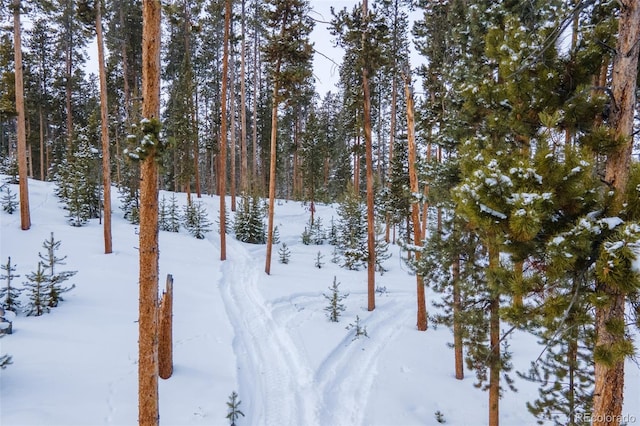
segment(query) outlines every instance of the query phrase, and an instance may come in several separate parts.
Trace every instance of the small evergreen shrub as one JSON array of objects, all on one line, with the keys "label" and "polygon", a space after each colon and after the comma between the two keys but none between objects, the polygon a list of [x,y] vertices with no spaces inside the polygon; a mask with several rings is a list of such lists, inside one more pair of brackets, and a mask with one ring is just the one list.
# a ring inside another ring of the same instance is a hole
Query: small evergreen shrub
[{"label": "small evergreen shrub", "polygon": [[24,283],[25,288],[28,294],[28,302],[25,308],[25,314],[28,316],[40,316],[50,311],[49,305],[47,302],[47,285],[49,281],[44,267],[43,262],[38,262],[37,270],[27,275],[26,277],[28,281]]},{"label": "small evergreen shrub", "polygon": [[241,416],[245,416],[243,412],[239,408],[240,403],[242,402],[238,399],[238,395],[234,390],[229,397],[229,401],[227,403],[228,409],[228,413],[226,417],[229,421],[231,426],[235,426],[237,419]]},{"label": "small evergreen shrub", "polygon": [[359,316],[356,316],[356,320],[355,323],[351,323],[345,328],[348,330],[354,329],[355,331],[354,336],[352,340],[353,341],[360,338],[361,337],[369,337],[366,328],[366,326],[361,326]]},{"label": "small evergreen shrub", "polygon": [[290,260],[291,253],[289,249],[286,244],[287,243],[282,243],[282,244],[278,252],[279,256],[279,262],[283,264],[288,264]]},{"label": "small evergreen shrub", "polygon": [[325,257],[320,253],[322,252],[318,251],[316,257],[316,258],[314,266],[319,269],[321,269],[324,264],[324,262],[322,262],[322,258]]},{"label": "small evergreen shrub", "polygon": [[0,269],[4,272],[0,276],[0,280],[5,280],[5,285],[0,290],[0,305],[3,309],[15,312],[18,312],[20,308],[19,296],[23,289],[18,289],[12,286],[12,280],[20,276],[12,273],[16,271],[16,265],[11,265],[11,257],[8,257],[8,260],[6,264],[0,265]]},{"label": "small evergreen shrub", "polygon": [[124,218],[132,224],[140,224],[140,203],[139,192],[137,189],[133,189],[126,187],[119,187],[118,191],[119,193],[119,198],[121,202],[121,206],[120,207],[124,214]]},{"label": "small evergreen shrub", "polygon": [[159,229],[164,231],[173,232],[179,232],[180,227],[180,223],[182,220],[178,207],[176,195],[172,194],[168,203],[163,195],[159,208]]},{"label": "small evergreen shrub", "polygon": [[234,223],[234,230],[236,239],[243,242],[255,244],[265,244],[266,240],[265,223],[264,225],[265,212],[259,198],[255,196],[251,197],[243,196],[240,200],[235,216]]},{"label": "small evergreen shrub", "polygon": [[211,227],[212,223],[209,221],[206,209],[201,202],[194,202],[184,207],[183,225],[187,231],[197,239],[204,239],[206,233],[211,231]]},{"label": "small evergreen shrub", "polygon": [[65,256],[60,258],[56,256],[56,252],[61,245],[61,241],[56,241],[52,232],[50,238],[43,242],[43,247],[46,251],[45,254],[38,253],[43,267],[46,273],[46,303],[48,307],[56,307],[63,299],[60,295],[75,288],[75,284],[65,288],[62,284],[77,273],[77,271],[57,271],[57,267],[64,264]]},{"label": "small evergreen shrub", "polygon": [[339,318],[346,309],[345,305],[341,302],[350,294],[340,294],[339,286],[340,284],[337,280],[337,276],[334,276],[333,283],[329,290],[332,292],[328,295],[324,294],[322,295],[329,301],[329,305],[323,309],[327,312],[327,316],[331,322],[339,322]]},{"label": "small evergreen shrub", "polygon": [[11,191],[10,185],[2,185],[2,197],[0,200],[3,210],[9,214],[13,214],[17,209],[19,204],[16,200],[17,195]]}]

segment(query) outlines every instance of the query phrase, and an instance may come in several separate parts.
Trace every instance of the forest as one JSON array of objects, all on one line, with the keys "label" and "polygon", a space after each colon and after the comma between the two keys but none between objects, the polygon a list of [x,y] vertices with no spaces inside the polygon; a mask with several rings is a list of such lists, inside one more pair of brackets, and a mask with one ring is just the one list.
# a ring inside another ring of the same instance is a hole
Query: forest
[{"label": "forest", "polygon": [[[0,171],[19,184],[19,203],[6,192],[2,204],[19,210],[21,229],[30,229],[28,179],[54,182],[71,226],[80,227],[97,218],[104,224],[104,253],[112,253],[111,215],[122,215],[140,228],[140,373],[157,368],[142,362],[144,350],[157,351],[155,315],[158,295],[158,227],[167,222],[158,199],[159,190],[186,194],[192,222],[203,219],[197,199],[219,196],[220,261],[226,260],[227,233],[244,242],[266,244],[265,273],[270,274],[273,244],[278,238],[274,217],[277,199],[304,202],[310,214],[306,238],[313,239],[316,206],[336,203],[345,231],[336,244],[344,268],[367,271],[368,311],[376,310],[375,276],[386,244],[400,247],[416,281],[416,329],[426,331],[433,323],[452,329],[457,378],[462,378],[465,362],[488,393],[489,425],[498,426],[500,396],[509,386],[510,350],[504,338],[516,329],[535,334],[546,350],[529,375],[540,380],[540,398],[528,408],[540,418],[554,419],[554,413],[564,413],[570,424],[583,424],[574,413],[591,412],[594,425],[619,425],[623,416],[625,360],[635,357],[640,321],[640,67],[640,2],[636,0],[371,0],[333,9],[325,21],[314,14],[312,0],[103,0],[0,0]],[[316,51],[310,34],[323,25],[342,52],[336,90],[317,93],[313,57],[327,53]],[[427,315],[426,288],[441,295],[437,315]],[[158,409],[151,404],[140,411],[140,424],[152,424]],[[267,224],[258,232],[238,226],[239,211],[248,227],[257,216]],[[111,210],[111,189],[119,200],[121,211]],[[139,390],[157,388],[157,377],[151,377]],[[90,58],[97,58],[98,70],[89,69]],[[237,216],[232,232],[229,214]],[[561,377],[565,386],[548,377]]]}]

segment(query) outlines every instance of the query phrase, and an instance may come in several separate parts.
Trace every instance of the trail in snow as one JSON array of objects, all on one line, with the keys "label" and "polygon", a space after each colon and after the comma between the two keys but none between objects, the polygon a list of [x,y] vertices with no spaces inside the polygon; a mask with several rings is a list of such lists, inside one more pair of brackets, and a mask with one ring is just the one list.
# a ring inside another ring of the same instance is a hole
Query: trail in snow
[{"label": "trail in snow", "polygon": [[275,322],[257,288],[260,272],[258,267],[245,250],[237,242],[227,240],[229,259],[221,263],[221,272],[220,285],[228,316],[235,330],[234,349],[238,362],[239,393],[243,403],[242,409],[246,416],[245,420],[246,424],[275,425],[311,425],[316,424],[318,405],[318,395],[313,386],[313,373],[303,360],[296,346],[286,331]]}]

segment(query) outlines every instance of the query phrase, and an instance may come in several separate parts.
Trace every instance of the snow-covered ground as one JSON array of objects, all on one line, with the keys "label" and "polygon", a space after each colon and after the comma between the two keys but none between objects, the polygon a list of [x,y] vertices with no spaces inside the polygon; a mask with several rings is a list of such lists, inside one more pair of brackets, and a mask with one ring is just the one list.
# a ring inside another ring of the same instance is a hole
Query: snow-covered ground
[{"label": "snow-covered ground", "polygon": [[[332,245],[304,246],[300,237],[310,213],[298,202],[278,202],[275,215],[281,238],[292,252],[290,264],[279,264],[276,245],[270,276],[264,273],[265,246],[241,243],[228,237],[227,261],[219,262],[219,235],[213,231],[200,241],[185,233],[160,232],[160,273],[174,276],[174,374],[169,380],[160,380],[160,423],[164,425],[226,425],[228,395],[237,390],[244,415],[237,425],[434,425],[439,411],[449,425],[481,425],[487,423],[487,394],[473,386],[475,379],[471,370],[461,382],[453,377],[453,351],[446,344],[452,340],[451,332],[443,326],[420,333],[415,326],[415,280],[400,260],[398,247],[390,248],[393,255],[387,262],[388,273],[376,276],[377,285],[387,289],[377,295],[375,311],[367,312],[366,271],[346,271],[331,262]],[[36,268],[43,241],[53,232],[62,243],[59,254],[67,256],[65,269],[79,271],[71,280],[76,286],[52,312],[41,317],[17,316],[13,326],[14,333],[0,340],[0,353],[11,354],[14,363],[0,373],[0,425],[133,425],[137,423],[138,243],[137,228],[123,220],[114,191],[113,254],[103,255],[102,227],[96,219],[80,229],[69,226],[50,183],[29,181],[32,230],[19,231],[19,215],[0,212],[0,261],[5,264],[8,255],[17,266],[17,286]],[[506,391],[500,407],[501,425],[534,425],[536,419],[529,414],[524,403],[537,397],[536,385],[516,378],[517,393]],[[624,414],[640,422],[640,369],[635,363],[627,362]],[[541,350],[531,335],[515,333],[509,337],[515,368],[524,371]],[[344,302],[347,308],[338,324],[329,322],[324,309],[334,275],[348,295]],[[353,340],[354,331],[344,328],[359,317],[369,336]],[[218,197],[202,197],[212,221],[218,216]],[[319,205],[316,212],[326,226],[335,214],[333,207]],[[318,250],[324,256],[321,270],[314,266]],[[185,203],[185,194],[178,194],[179,203]]]}]

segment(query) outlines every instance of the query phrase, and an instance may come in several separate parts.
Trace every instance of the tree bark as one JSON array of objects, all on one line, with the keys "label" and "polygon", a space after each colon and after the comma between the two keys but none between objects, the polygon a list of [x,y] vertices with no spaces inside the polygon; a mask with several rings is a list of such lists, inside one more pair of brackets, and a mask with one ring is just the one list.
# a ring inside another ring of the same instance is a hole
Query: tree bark
[{"label": "tree bark", "polygon": [[[371,114],[371,104],[367,65],[364,65],[362,71],[363,97],[363,107],[365,147],[366,177],[367,201],[367,229],[368,251],[368,311],[373,311],[375,308],[375,269],[376,265],[375,258],[375,254],[374,197],[373,154],[372,141]],[[366,22],[368,19],[368,7],[367,0],[363,0],[362,6],[363,18]],[[363,37],[362,44],[365,45],[366,32],[363,32]]]},{"label": "tree bark", "polygon": [[[408,159],[410,189],[412,194],[418,194],[418,181],[415,166],[417,159],[415,137],[415,126],[413,96],[412,89],[409,82],[410,76],[405,75],[404,80],[407,109],[407,113]],[[427,322],[426,299],[423,276],[416,274],[417,294],[417,329],[424,332],[427,328]],[[422,246],[422,234],[418,202],[416,199],[411,205],[411,213],[413,225],[414,237],[414,246]],[[416,250],[415,255],[416,262],[420,260],[421,253]]]},{"label": "tree bark", "polygon": [[[491,295],[489,302],[489,316],[490,351],[489,360],[489,426],[499,426],[500,376],[501,353],[500,350],[500,319],[499,310],[500,300],[499,293],[497,289],[497,283],[491,282],[489,283]],[[494,236],[488,236],[487,241],[489,259],[488,274],[494,275],[494,271],[499,267],[499,249]]]},{"label": "tree bark", "polygon": [[229,82],[231,90],[230,91],[230,168],[230,198],[231,205],[230,210],[235,213],[236,210],[236,134],[236,123],[235,116],[236,112],[235,89],[235,61],[233,53],[231,53],[231,62]]},{"label": "tree bark", "polygon": [[245,26],[245,0],[242,0],[241,7],[241,53],[240,76],[241,89],[240,92],[241,136],[240,143],[241,158],[240,167],[240,190],[243,194],[247,192],[248,188],[247,182],[248,178],[247,174],[248,170],[247,145],[246,110],[246,84],[245,79],[246,57]]},{"label": "tree bark", "polygon": [[107,84],[104,63],[104,50],[102,26],[101,1],[96,1],[96,29],[98,53],[100,96],[101,130],[103,182],[103,194],[104,216],[103,229],[105,254],[112,253],[111,204],[111,176],[109,132],[108,120]]},{"label": "tree bark", "polygon": [[167,379],[171,377],[173,371],[172,330],[173,306],[173,277],[169,274],[166,281],[166,288],[161,300],[159,309],[160,313],[159,330],[159,376],[163,379]]},{"label": "tree bark", "polygon": [[221,97],[221,116],[220,141],[218,161],[219,171],[219,204],[220,214],[219,218],[220,228],[220,260],[226,260],[226,195],[226,162],[227,154],[226,150],[227,146],[227,88],[229,60],[229,45],[231,14],[231,4],[232,0],[226,0],[225,5],[225,13],[223,51],[222,78]]},{"label": "tree bark", "polygon": [[[140,235],[139,253],[140,257],[139,344],[139,360],[138,364],[139,380],[139,425],[145,426],[158,425],[159,418],[158,393],[158,266],[159,257],[158,236],[158,168],[155,151],[149,154],[141,164],[140,203]],[[159,0],[143,0],[143,42],[142,50],[143,64],[142,68],[143,96],[142,113],[144,118],[160,120],[160,57],[161,25],[161,5]]]},{"label": "tree bark", "polygon": [[28,172],[27,159],[26,134],[24,97],[23,72],[21,42],[21,4],[20,0],[13,0],[14,36],[15,85],[16,106],[17,120],[17,150],[18,164],[19,186],[19,195],[21,226],[21,230],[28,230],[31,226],[28,189],[28,180],[27,176]]},{"label": "tree bark", "polygon": [[[272,254],[274,218],[276,179],[277,126],[278,102],[278,82],[274,81],[272,104],[271,131],[270,154],[269,192],[268,222],[266,255],[265,268],[265,273],[270,274],[270,270]],[[275,76],[280,72],[280,63],[277,62]]]},{"label": "tree bark", "polygon": [[453,323],[454,345],[454,352],[455,374],[456,379],[461,380],[464,378],[463,347],[462,328],[460,323],[461,305],[460,280],[460,256],[456,254],[452,266],[453,305]]},{"label": "tree bark", "polygon": [[[611,117],[611,125],[617,138],[624,140],[607,158],[605,169],[605,181],[613,191],[613,197],[607,213],[611,216],[617,216],[622,212],[625,201],[625,191],[628,181],[633,145],[633,127],[636,104],[636,96],[638,69],[638,61],[640,49],[640,3],[636,0],[619,1],[620,11],[618,37],[613,65],[611,86],[613,95]],[[593,404],[593,426],[617,426],[621,422],[624,393],[624,359],[615,359],[610,366],[596,360],[595,367],[595,386]],[[624,308],[627,295],[618,288],[601,282],[596,282],[596,290],[608,298],[608,304],[596,307],[596,348],[600,347],[608,349],[625,338],[624,333],[616,333],[607,325],[617,322],[624,323]]]}]

